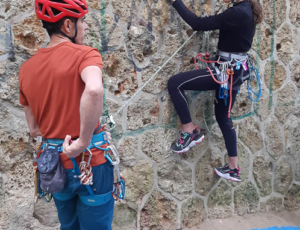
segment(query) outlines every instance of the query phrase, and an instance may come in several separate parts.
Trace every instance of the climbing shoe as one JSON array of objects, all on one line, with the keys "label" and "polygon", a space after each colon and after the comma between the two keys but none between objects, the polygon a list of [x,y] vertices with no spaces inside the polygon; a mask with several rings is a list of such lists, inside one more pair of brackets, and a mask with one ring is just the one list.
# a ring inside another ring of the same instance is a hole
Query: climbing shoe
[{"label": "climbing shoe", "polygon": [[240,168],[230,169],[228,164],[226,164],[222,167],[215,167],[215,173],[221,177],[222,177],[229,180],[237,182],[241,182],[240,173]]},{"label": "climbing shoe", "polygon": [[204,136],[197,126],[196,126],[192,133],[188,133],[184,132],[181,130],[179,140],[171,146],[172,151],[176,153],[183,153],[188,151],[189,149],[197,144],[198,144],[204,140]]}]

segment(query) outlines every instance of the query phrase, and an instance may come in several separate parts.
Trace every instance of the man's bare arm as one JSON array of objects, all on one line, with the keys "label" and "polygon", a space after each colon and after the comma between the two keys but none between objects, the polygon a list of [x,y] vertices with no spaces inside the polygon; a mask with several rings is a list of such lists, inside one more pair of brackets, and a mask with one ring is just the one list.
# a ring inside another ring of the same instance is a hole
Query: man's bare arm
[{"label": "man's bare arm", "polygon": [[71,136],[67,136],[64,143],[64,153],[71,157],[75,157],[79,155],[84,149],[88,147],[92,138],[94,130],[101,115],[103,106],[103,91],[102,76],[102,72],[100,68],[96,66],[89,66],[84,69],[81,74],[81,78],[85,84],[85,89],[81,98],[80,107],[80,122],[81,120],[80,129],[80,134],[79,138],[70,145]]},{"label": "man's bare arm", "polygon": [[36,122],[35,117],[34,117],[32,112],[29,106],[24,106],[24,109],[27,122],[30,132],[30,135],[33,137],[42,136],[42,134]]}]

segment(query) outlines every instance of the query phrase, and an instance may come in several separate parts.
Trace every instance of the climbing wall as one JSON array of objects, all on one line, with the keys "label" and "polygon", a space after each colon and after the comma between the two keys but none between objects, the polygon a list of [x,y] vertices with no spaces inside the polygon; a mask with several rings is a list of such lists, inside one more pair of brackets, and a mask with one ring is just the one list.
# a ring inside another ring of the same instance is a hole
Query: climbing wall
[{"label": "climbing wall", "polygon": [[[226,151],[221,132],[215,120],[213,104],[214,94],[210,92],[191,92],[187,93],[193,120],[207,134],[204,142],[182,156],[170,153],[170,146],[175,139],[180,124],[166,89],[168,80],[173,74],[194,69],[193,58],[197,53],[205,51],[216,51],[218,32],[209,33],[209,37],[200,32],[193,36],[183,48],[172,58],[149,84],[116,117],[117,126],[112,134],[121,156],[121,173],[126,179],[126,201],[116,203],[113,229],[183,229],[197,226],[207,219],[223,218],[249,213],[300,209],[300,104],[299,100],[300,78],[300,0],[260,0],[264,8],[265,18],[263,23],[258,26],[251,52],[255,59],[262,81],[262,97],[258,103],[252,103],[248,98],[246,86],[242,87],[232,112],[234,123],[238,137],[238,151],[242,182],[238,184],[226,181],[214,175],[213,168],[227,161]],[[0,229],[60,229],[53,201],[45,205],[42,200],[35,206],[33,202],[34,185],[33,183],[32,156],[34,141],[29,134],[23,110],[18,101],[18,72],[21,65],[41,47],[45,47],[49,39],[33,12],[33,0],[1,0],[0,5],[0,188]],[[105,113],[115,114],[137,91],[194,32],[178,15],[166,0],[89,0],[90,12],[86,19],[90,27],[85,44],[97,48],[101,53],[104,60]],[[228,8],[219,0],[183,0],[189,9],[202,16],[219,13]]]}]

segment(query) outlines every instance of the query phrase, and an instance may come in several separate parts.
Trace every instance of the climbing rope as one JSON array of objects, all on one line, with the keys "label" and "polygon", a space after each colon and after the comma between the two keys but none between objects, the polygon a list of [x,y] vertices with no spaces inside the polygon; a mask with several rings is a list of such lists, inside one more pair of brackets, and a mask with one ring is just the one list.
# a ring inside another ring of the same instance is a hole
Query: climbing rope
[{"label": "climbing rope", "polygon": [[129,100],[111,117],[114,119],[129,103],[142,91],[151,80],[157,76],[157,75],[170,60],[186,45],[197,32],[195,31],[178,49],[171,55],[157,71],[143,84]]}]

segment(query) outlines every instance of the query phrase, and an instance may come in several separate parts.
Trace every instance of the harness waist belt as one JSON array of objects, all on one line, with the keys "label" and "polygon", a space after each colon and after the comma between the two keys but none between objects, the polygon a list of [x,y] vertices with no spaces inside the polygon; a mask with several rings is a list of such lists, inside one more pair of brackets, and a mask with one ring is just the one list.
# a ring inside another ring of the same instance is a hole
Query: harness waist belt
[{"label": "harness waist belt", "polygon": [[[95,148],[95,145],[101,145],[107,143],[108,139],[107,136],[105,132],[101,132],[97,134],[94,134],[92,138],[91,143],[88,148],[91,149],[91,148]],[[64,139],[45,139],[45,142],[48,143],[56,145],[62,145],[64,143]],[[62,152],[62,147],[59,147],[59,151]]]},{"label": "harness waist belt", "polygon": [[218,55],[225,58],[226,59],[240,59],[238,60],[246,59],[247,57],[247,53],[231,53],[218,50],[217,52],[217,56]]}]

